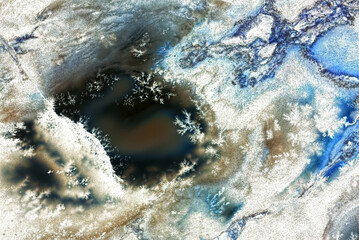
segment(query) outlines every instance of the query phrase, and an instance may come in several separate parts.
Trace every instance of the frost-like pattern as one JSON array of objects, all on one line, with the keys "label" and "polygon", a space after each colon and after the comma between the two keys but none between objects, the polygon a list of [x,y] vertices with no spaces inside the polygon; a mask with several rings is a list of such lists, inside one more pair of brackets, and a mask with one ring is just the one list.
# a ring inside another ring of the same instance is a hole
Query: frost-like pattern
[{"label": "frost-like pattern", "polygon": [[355,0],[285,0],[161,0],[137,1],[111,0],[107,2],[82,0],[68,1],[58,0],[34,1],[30,4],[17,0],[0,1],[0,239],[213,239],[217,240],[254,239],[358,239],[359,130],[358,87],[359,2]]}]

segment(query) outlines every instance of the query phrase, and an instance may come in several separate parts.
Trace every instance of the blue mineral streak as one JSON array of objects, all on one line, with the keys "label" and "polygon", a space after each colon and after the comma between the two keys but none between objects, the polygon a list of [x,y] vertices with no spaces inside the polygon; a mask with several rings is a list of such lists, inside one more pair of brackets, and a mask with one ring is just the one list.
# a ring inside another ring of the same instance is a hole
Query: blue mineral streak
[{"label": "blue mineral streak", "polygon": [[248,221],[255,219],[257,219],[263,217],[268,214],[268,211],[264,211],[256,213],[255,213],[241,218],[237,220],[233,221],[226,231],[222,232],[216,239],[217,240],[225,240],[223,239],[230,240],[237,240],[240,235],[242,231],[246,225]]},{"label": "blue mineral streak", "polygon": [[332,30],[327,33],[321,38],[313,44],[310,49],[310,55],[314,59],[321,63],[327,70],[335,74],[341,75],[344,74],[359,77],[359,37],[357,33],[352,26],[341,26]]},{"label": "blue mineral streak", "polygon": [[[359,13],[359,1],[320,1],[313,8],[304,10],[294,22],[290,23],[280,16],[273,7],[273,1],[267,1],[257,14],[235,24],[232,29],[228,30],[225,35],[215,42],[204,42],[193,44],[189,43],[182,48],[183,57],[180,62],[181,68],[194,68],[209,58],[226,58],[234,63],[235,67],[233,71],[235,78],[233,82],[241,88],[252,87],[261,82],[271,79],[284,60],[291,46],[299,46],[305,55],[315,61],[321,68],[323,74],[332,79],[337,84],[348,88],[359,87],[359,61],[352,61],[353,57],[347,57],[348,53],[353,54],[354,58],[359,54],[359,38],[352,26],[346,26],[353,24],[355,14]],[[336,177],[342,167],[349,164],[359,156],[359,123],[350,117],[355,108],[341,106],[342,112],[339,117],[346,116],[351,125],[345,127],[332,138],[323,136],[318,139],[323,145],[324,152],[318,157],[314,157],[306,172],[315,172],[318,179],[323,177],[330,181]],[[221,234],[215,239],[227,239],[234,240],[239,238],[242,230],[250,219],[260,217],[271,213],[264,212],[234,219],[228,229]],[[270,35],[267,39],[259,36],[250,41],[248,35],[252,29],[259,27],[261,25],[269,28]],[[347,39],[338,46],[337,39]],[[243,41],[229,41],[241,39]],[[309,187],[299,197],[307,191]]]},{"label": "blue mineral streak", "polygon": [[351,114],[355,109],[344,102],[341,105],[342,112],[339,117],[346,117],[348,122],[352,122],[352,124],[346,126],[338,133],[332,138],[327,137],[323,137],[318,140],[324,144],[323,149],[325,149],[321,156],[313,159],[314,165],[312,162],[312,171],[317,172],[318,177],[325,177],[329,181],[333,180],[337,175],[341,167],[346,165],[355,159],[356,159],[359,153],[359,124],[356,120],[351,117]]},{"label": "blue mineral streak", "polygon": [[359,124],[357,121],[355,124],[351,126],[346,129],[344,134],[340,141],[337,142],[329,156],[328,166],[324,169],[329,169],[328,171],[335,165],[340,162],[344,162],[343,163],[352,161],[358,156],[359,152]]},{"label": "blue mineral streak", "polygon": [[[318,5],[311,9],[302,12],[297,21],[293,23],[289,23],[274,10],[272,1],[268,1],[257,14],[239,22],[222,37],[218,40],[210,43],[204,42],[194,44],[190,43],[182,49],[183,57],[180,61],[181,68],[193,68],[208,58],[214,58],[221,57],[228,58],[234,62],[236,66],[233,73],[236,77],[233,82],[243,88],[251,86],[252,88],[259,82],[264,81],[273,77],[277,68],[281,65],[284,59],[287,54],[287,50],[290,45],[298,45],[302,47],[308,47],[312,45],[318,37],[322,36],[329,30],[337,26],[342,25],[352,24],[354,19],[353,15],[359,11],[359,1],[321,1]],[[251,41],[247,41],[247,34],[256,27],[267,27],[270,34],[269,40],[258,37]],[[353,82],[355,86],[359,85],[359,80],[343,77],[339,80]],[[350,67],[347,67],[349,73],[353,73],[357,70],[356,63],[351,63]],[[240,44],[236,44],[228,43],[230,39],[237,39],[241,37],[244,41]],[[339,71],[340,74],[346,74],[346,71]],[[273,20],[273,24],[268,23],[269,19]],[[348,65],[345,61],[342,65]]]},{"label": "blue mineral streak", "polygon": [[[289,22],[281,16],[273,7],[273,1],[268,0],[256,14],[238,22],[221,37],[217,40],[200,41],[195,43],[189,43],[182,47],[180,65],[183,69],[194,68],[209,58],[225,58],[234,63],[233,74],[236,78],[232,81],[241,88],[254,87],[261,82],[269,80],[274,77],[276,70],[280,67],[292,46],[299,46],[305,55],[318,63],[326,74],[345,86],[354,87],[359,87],[359,57],[354,60],[347,57],[348,52],[354,56],[359,56],[359,37],[352,27],[347,25],[353,24],[355,14],[359,13],[359,0],[340,1],[330,0],[320,1],[313,8],[304,10],[294,22]],[[325,177],[329,181],[334,179],[341,167],[349,164],[359,156],[359,122],[353,119],[349,119],[353,124],[342,129],[334,138],[322,137],[318,139],[324,144],[325,150],[321,156],[313,161],[310,170],[316,169],[318,178]],[[225,199],[222,191],[215,193],[203,193],[203,189],[198,189],[197,194],[206,204],[209,214],[216,215],[221,215],[229,204]],[[232,221],[228,229],[221,234],[217,239],[228,239],[233,240],[238,239],[247,222],[271,214],[265,211],[247,216],[243,216]],[[35,28],[33,32],[11,39],[8,44],[16,54],[23,54],[21,47],[25,42],[35,38]],[[156,51],[159,57],[165,57],[172,47],[170,43],[166,43]],[[268,36],[256,36],[251,40],[251,31],[259,27],[268,32]],[[0,53],[4,51],[10,51],[6,44],[0,44]],[[35,94],[29,97],[39,101],[39,96]],[[347,111],[344,115],[351,113],[354,109],[346,109]],[[336,43],[341,40],[340,46]]]},{"label": "blue mineral streak", "polygon": [[[351,127],[342,127],[342,129],[334,135],[334,137],[325,136],[321,136],[316,140],[321,143],[324,150],[320,156],[313,156],[311,162],[308,166],[305,171],[307,173],[318,173],[322,171],[327,167],[329,163],[331,158],[333,158],[333,154],[339,150],[337,149],[343,146],[337,143],[341,142],[345,138],[347,133],[351,131]],[[353,106],[352,107],[348,101],[344,101],[339,104],[340,106],[341,112],[339,115],[340,118],[346,117],[347,122],[353,122],[356,120],[352,118],[352,113],[356,110]]]}]

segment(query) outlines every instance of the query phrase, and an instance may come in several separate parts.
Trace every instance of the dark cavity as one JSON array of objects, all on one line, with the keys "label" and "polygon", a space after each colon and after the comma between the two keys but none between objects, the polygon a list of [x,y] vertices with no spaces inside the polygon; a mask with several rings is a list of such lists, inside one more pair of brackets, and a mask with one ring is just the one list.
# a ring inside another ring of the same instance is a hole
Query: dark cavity
[{"label": "dark cavity", "polygon": [[193,120],[199,122],[204,132],[206,127],[192,100],[191,89],[180,86],[172,86],[166,83],[159,77],[149,73],[131,72],[130,74],[115,68],[102,69],[95,77],[80,85],[55,95],[55,110],[58,114],[63,115],[76,122],[83,121],[89,131],[99,130],[100,137],[110,158],[115,172],[132,186],[151,186],[159,182],[162,177],[173,178],[179,170],[181,163],[197,161],[199,159],[196,153],[197,145],[191,142],[189,134],[180,135],[177,131],[178,127],[174,123],[176,118],[184,118],[183,109],[191,113]]}]

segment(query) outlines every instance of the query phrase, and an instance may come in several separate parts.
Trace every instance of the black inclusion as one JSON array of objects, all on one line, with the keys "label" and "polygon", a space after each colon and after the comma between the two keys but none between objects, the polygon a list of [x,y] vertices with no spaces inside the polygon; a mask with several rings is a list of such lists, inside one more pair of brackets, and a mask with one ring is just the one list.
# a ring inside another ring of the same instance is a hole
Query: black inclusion
[{"label": "black inclusion", "polygon": [[13,162],[2,169],[3,173],[7,182],[13,185],[23,184],[20,193],[24,193],[27,190],[32,190],[37,189],[41,190],[50,189],[54,190],[59,188],[59,183],[57,178],[53,175],[48,174],[48,172],[51,168],[48,164],[48,160],[38,154],[38,151],[46,152],[49,157],[59,162],[62,161],[59,153],[51,146],[45,142],[36,130],[34,126],[34,121],[26,122],[24,128],[16,131],[13,137],[17,139],[21,140],[21,146],[23,150],[33,149],[34,155],[29,157],[25,157]]},{"label": "black inclusion", "polygon": [[[44,139],[43,135],[37,130],[35,121],[29,121],[24,123],[24,127],[16,130],[13,135],[8,135],[7,137],[20,140],[19,145],[24,150],[33,149],[33,155],[29,156],[24,156],[11,162],[11,164],[7,164],[2,170],[2,175],[7,183],[18,188],[18,193],[23,196],[28,191],[32,191],[36,194],[41,195],[40,200],[45,201],[49,204],[56,204],[60,203],[66,205],[89,207],[99,202],[95,199],[91,193],[88,198],[79,198],[63,195],[65,184],[58,174],[53,172],[53,167],[58,167],[59,169],[65,166],[65,162],[63,157],[55,147]],[[47,194],[40,194],[46,190]],[[91,188],[89,191],[92,192]]]},{"label": "black inclusion", "polygon": [[[163,86],[162,96],[164,101],[162,105],[150,89],[142,89],[141,93],[134,92],[132,88],[137,88],[133,75],[145,77],[150,77],[146,74],[141,76],[137,73],[127,74],[123,72],[114,70],[109,70],[101,73],[101,77],[90,79],[83,86],[58,94],[55,98],[55,109],[58,114],[66,116],[76,122],[86,118],[88,130],[99,129],[104,138],[108,137],[108,141],[103,144],[108,145],[105,149],[110,157],[115,172],[130,184],[135,185],[145,185],[150,186],[159,182],[163,176],[171,177],[175,175],[183,161],[190,161],[195,158],[196,145],[191,142],[188,133],[182,136],[177,133],[177,127],[174,123],[176,116],[183,117],[183,110],[189,111],[194,119],[199,120],[199,116],[190,98],[189,90],[184,88],[164,86],[159,77],[153,77],[152,81],[160,82]],[[126,104],[129,96],[132,100],[131,104]],[[94,84],[101,87],[94,88]]]}]

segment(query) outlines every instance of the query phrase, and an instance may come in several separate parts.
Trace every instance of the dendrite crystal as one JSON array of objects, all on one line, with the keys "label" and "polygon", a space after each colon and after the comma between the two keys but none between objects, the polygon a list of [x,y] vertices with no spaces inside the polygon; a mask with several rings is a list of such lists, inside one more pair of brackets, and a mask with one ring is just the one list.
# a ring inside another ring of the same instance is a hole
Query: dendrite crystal
[{"label": "dendrite crystal", "polygon": [[17,0],[3,0],[0,6],[0,239],[113,239],[156,239],[218,240],[359,239],[359,165],[358,95],[359,79],[359,2],[355,0],[177,0],[169,1],[91,0],[35,0],[31,4]]}]

